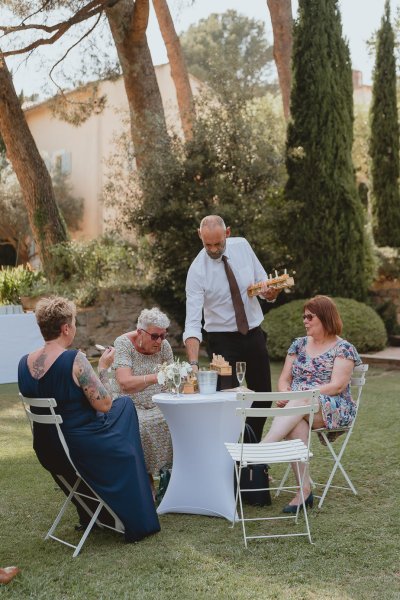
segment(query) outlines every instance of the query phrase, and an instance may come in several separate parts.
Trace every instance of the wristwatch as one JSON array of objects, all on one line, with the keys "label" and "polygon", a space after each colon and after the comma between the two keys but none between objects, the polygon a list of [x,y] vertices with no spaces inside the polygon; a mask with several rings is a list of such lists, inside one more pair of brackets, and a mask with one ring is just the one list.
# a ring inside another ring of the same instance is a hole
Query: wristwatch
[{"label": "wristwatch", "polygon": [[198,367],[199,366],[199,362],[195,360],[191,360],[189,364],[194,366],[194,365]]}]

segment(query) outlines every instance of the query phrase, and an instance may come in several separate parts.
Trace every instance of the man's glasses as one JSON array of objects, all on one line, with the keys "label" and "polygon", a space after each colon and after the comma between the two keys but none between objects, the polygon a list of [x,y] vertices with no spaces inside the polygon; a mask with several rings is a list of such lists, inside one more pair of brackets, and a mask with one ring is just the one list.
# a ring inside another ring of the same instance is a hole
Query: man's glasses
[{"label": "man's glasses", "polygon": [[162,341],[167,338],[168,334],[169,333],[156,334],[158,333],[151,333],[143,329],[140,329],[149,335],[153,341],[158,341],[159,338]]},{"label": "man's glasses", "polygon": [[316,315],[312,313],[304,313],[302,319],[310,322]]}]

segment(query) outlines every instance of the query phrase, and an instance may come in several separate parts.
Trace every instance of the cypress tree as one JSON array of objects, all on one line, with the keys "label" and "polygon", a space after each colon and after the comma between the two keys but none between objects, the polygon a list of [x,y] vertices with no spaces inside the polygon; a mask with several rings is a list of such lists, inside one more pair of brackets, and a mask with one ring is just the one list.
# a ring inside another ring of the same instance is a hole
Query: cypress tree
[{"label": "cypress tree", "polygon": [[373,93],[371,109],[371,130],[370,147],[373,199],[374,237],[378,246],[400,246],[400,197],[398,184],[399,176],[399,132],[396,87],[396,68],[394,50],[394,35],[390,20],[390,2],[386,0],[384,14],[377,36],[376,58],[373,79]]},{"label": "cypress tree", "polygon": [[357,193],[351,154],[353,138],[353,109],[351,64],[348,47],[342,36],[341,17],[336,0],[300,0],[298,17],[294,25],[293,68],[293,83],[291,97],[291,121],[288,127],[286,151],[287,180],[284,206],[291,216],[286,238],[290,263],[297,271],[296,293],[302,297],[321,293],[362,299],[366,293],[366,246],[363,209]]}]

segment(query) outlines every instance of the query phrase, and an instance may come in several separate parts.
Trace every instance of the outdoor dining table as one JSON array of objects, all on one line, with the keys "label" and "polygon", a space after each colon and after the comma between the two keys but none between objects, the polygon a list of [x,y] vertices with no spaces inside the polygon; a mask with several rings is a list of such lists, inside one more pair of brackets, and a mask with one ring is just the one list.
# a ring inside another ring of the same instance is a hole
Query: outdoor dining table
[{"label": "outdoor dining table", "polygon": [[212,394],[182,394],[178,396],[170,393],[161,393],[153,396],[153,402],[158,405],[165,418],[171,433],[173,449],[173,465],[170,482],[163,499],[158,508],[158,513],[186,513],[222,517],[232,521],[235,513],[234,474],[233,462],[225,447],[224,442],[236,442],[240,436],[241,420],[235,409],[244,403],[237,400],[235,392],[217,392]]}]

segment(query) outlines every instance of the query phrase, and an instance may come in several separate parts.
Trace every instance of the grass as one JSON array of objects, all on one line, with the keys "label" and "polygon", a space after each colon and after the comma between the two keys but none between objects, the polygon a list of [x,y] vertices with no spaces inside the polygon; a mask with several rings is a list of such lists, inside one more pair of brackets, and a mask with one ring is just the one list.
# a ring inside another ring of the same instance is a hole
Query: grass
[{"label": "grass", "polygon": [[[115,599],[166,600],[207,599],[219,600],[300,599],[399,599],[400,569],[398,561],[399,515],[398,489],[399,439],[398,432],[400,381],[399,372],[374,368],[368,374],[358,421],[344,461],[359,493],[358,497],[340,490],[331,491],[321,511],[311,510],[310,517],[314,546],[304,538],[255,541],[245,551],[240,526],[232,530],[224,519],[175,514],[160,516],[162,532],[135,545],[125,545],[121,537],[111,532],[95,532],[90,535],[80,556],[74,560],[69,548],[43,538],[61,503],[62,494],[56,490],[50,477],[37,461],[32,449],[31,433],[17,398],[16,385],[0,385],[0,566],[18,564],[22,572],[9,586],[0,586],[0,598],[14,599],[89,600]],[[272,507],[265,509],[250,508],[254,514],[261,510],[278,512],[287,500],[284,496],[273,501]],[[75,514],[71,513],[64,526],[64,534],[74,539]],[[272,365],[275,381],[281,365]],[[318,443],[314,446],[318,455],[326,450]],[[318,463],[315,459],[314,468],[318,472]]]}]

